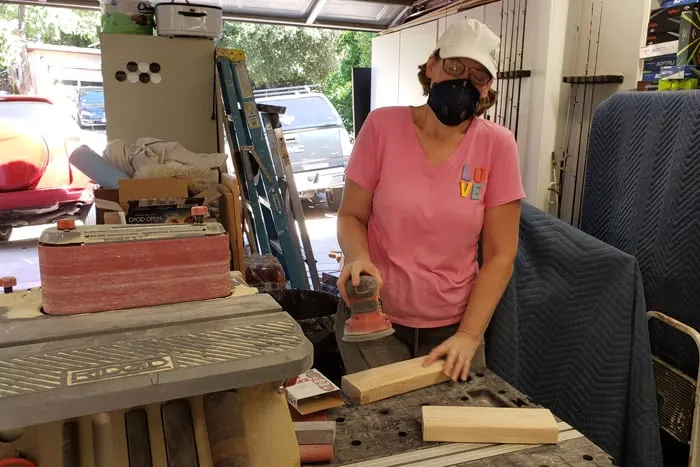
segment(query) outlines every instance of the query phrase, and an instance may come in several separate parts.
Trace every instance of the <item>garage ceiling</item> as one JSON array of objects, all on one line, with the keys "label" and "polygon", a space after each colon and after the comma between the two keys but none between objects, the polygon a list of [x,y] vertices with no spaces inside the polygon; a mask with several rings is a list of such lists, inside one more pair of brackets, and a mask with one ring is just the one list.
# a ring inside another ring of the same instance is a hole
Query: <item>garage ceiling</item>
[{"label": "garage ceiling", "polygon": [[[415,0],[189,0],[192,4],[215,5],[223,7],[225,18],[231,20],[287,25],[324,27],[328,28],[379,31],[392,26],[402,19]],[[93,9],[99,9],[99,0],[4,0],[10,3],[17,3],[47,6]],[[152,0],[152,3],[159,3],[159,0]]]}]

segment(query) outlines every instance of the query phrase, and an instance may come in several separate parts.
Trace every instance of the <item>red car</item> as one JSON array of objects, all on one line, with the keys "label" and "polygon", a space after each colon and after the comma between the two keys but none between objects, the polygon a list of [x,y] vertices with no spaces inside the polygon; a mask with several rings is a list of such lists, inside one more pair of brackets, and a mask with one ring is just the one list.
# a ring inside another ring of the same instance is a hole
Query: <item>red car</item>
[{"label": "red car", "polygon": [[80,145],[80,130],[74,120],[59,107],[47,99],[33,96],[0,96],[0,241],[8,241],[13,227],[51,223],[64,218],[85,219],[90,211],[93,199],[89,178],[70,165],[68,158],[71,152]]}]

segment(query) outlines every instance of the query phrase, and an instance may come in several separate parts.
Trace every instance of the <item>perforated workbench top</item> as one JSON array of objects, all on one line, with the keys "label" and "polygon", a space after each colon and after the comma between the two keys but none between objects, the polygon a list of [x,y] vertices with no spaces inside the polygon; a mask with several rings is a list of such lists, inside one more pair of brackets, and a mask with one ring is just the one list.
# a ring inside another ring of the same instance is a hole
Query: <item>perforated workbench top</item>
[{"label": "perforated workbench top", "polygon": [[582,434],[563,422],[559,422],[559,441],[557,445],[537,445],[533,446],[506,444],[448,443],[422,442],[421,409],[422,405],[471,406],[539,407],[489,369],[471,373],[468,383],[445,383],[362,406],[349,406],[329,410],[329,420],[335,419],[337,423],[336,439],[334,445],[335,460],[330,467],[493,467],[516,466],[520,467],[567,466],[613,466],[613,461],[607,454]]},{"label": "perforated workbench top", "polygon": [[268,295],[255,295],[128,310],[69,316],[35,315],[27,300],[11,302],[0,296],[0,431],[56,420],[129,407],[278,380],[298,375],[312,365],[313,349],[296,322]]}]

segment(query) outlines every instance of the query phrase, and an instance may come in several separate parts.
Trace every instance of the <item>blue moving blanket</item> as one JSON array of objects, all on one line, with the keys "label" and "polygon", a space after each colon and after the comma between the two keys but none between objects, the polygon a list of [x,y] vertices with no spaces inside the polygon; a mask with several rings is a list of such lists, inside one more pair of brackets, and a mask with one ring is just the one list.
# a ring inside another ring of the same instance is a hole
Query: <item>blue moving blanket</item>
[{"label": "blue moving blanket", "polygon": [[520,242],[513,276],[489,328],[486,353],[488,366],[509,382],[580,431],[616,459],[616,465],[640,467],[662,465],[657,410],[643,288],[637,261],[632,257],[523,202],[520,229]]},{"label": "blue moving blanket", "polygon": [[[619,93],[606,100],[596,110],[592,124],[581,219],[581,230],[636,257],[639,261],[648,309],[661,311],[695,328],[700,328],[700,91]],[[652,352],[693,377],[698,370],[698,349],[691,340],[655,320],[651,328]]]}]

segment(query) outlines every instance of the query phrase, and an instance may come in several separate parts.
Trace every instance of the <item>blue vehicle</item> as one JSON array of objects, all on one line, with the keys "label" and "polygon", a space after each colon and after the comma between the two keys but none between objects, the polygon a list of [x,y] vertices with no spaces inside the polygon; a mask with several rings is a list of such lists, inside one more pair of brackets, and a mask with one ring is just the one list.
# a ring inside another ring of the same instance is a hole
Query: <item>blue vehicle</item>
[{"label": "blue vehicle", "polygon": [[76,114],[76,120],[81,128],[93,127],[106,125],[106,119],[104,103],[104,93],[102,87],[82,87],[78,89],[76,104],[77,109]]}]

